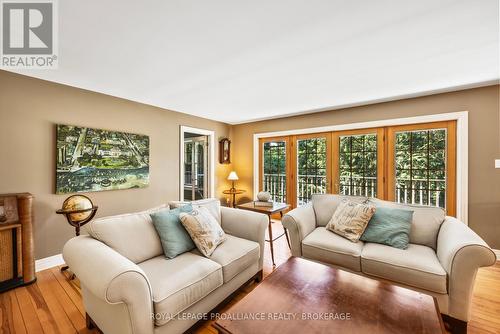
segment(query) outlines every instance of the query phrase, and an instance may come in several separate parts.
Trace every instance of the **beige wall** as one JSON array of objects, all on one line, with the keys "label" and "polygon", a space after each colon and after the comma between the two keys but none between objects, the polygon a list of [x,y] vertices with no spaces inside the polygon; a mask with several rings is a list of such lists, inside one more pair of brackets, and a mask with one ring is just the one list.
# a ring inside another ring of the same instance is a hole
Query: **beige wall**
[{"label": "beige wall", "polygon": [[469,110],[469,225],[493,247],[500,250],[500,169],[494,169],[494,159],[500,159],[500,134],[499,85],[480,88],[383,103],[311,114],[237,125],[232,127],[233,155],[233,166],[240,177],[238,187],[248,190],[247,197],[251,199],[253,186],[253,134],[257,133],[341,124],[441,113]]},{"label": "beige wall", "polygon": [[150,136],[150,183],[149,188],[89,193],[99,208],[98,216],[103,216],[141,210],[178,198],[179,166],[179,125],[185,125],[215,130],[217,139],[229,135],[232,141],[232,165],[221,165],[216,162],[216,193],[218,197],[228,185],[225,179],[231,168],[235,169],[240,177],[238,188],[247,189],[247,194],[240,201],[252,199],[253,177],[253,133],[294,129],[467,110],[469,114],[469,225],[493,247],[500,250],[500,170],[494,168],[494,159],[500,158],[500,135],[499,86],[494,86],[417,98],[233,126],[104,95],[6,72],[0,70],[0,193],[29,191],[35,195],[35,246],[37,259],[60,253],[65,241],[72,237],[74,230],[66,223],[64,218],[55,213],[67,195],[54,195],[55,173],[55,124],[61,123],[146,134]]},{"label": "beige wall", "polygon": [[[37,259],[60,253],[66,240],[73,236],[74,229],[68,225],[63,217],[55,213],[67,195],[55,195],[55,124],[59,123],[138,133],[150,136],[150,184],[148,188],[88,193],[95,204],[99,206],[98,216],[102,216],[130,212],[144,209],[178,198],[179,188],[179,126],[184,125],[215,130],[217,139],[229,135],[229,125],[104,95],[14,74],[0,70],[0,193],[13,192],[32,192],[35,196],[35,255]],[[225,179],[231,166],[216,164],[216,194],[220,194],[227,185]]]}]

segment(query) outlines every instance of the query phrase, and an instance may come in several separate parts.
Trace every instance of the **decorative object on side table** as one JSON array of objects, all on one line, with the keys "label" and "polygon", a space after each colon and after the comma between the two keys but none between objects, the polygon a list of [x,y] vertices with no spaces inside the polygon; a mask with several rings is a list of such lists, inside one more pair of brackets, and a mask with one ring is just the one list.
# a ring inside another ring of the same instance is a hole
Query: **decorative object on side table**
[{"label": "decorative object on side table", "polygon": [[262,191],[257,194],[257,199],[260,201],[266,202],[270,200],[271,196],[270,192],[266,191]]},{"label": "decorative object on side table", "polygon": [[235,181],[238,181],[239,179],[239,178],[235,171],[231,171],[227,179],[230,181],[232,181],[232,186],[230,190],[235,190]]},{"label": "decorative object on side table", "polygon": [[222,164],[228,164],[231,162],[230,159],[230,146],[231,142],[228,138],[224,138],[219,141],[219,162]]},{"label": "decorative object on side table", "polygon": [[235,171],[231,171],[227,179],[232,182],[232,187],[228,190],[224,190],[222,194],[231,195],[232,197],[231,205],[233,208],[236,207],[236,195],[241,194],[245,192],[245,190],[237,189],[235,187],[235,181],[239,180],[239,178]]},{"label": "decorative object on side table", "polygon": [[273,266],[275,267],[273,242],[283,236],[285,236],[290,249],[290,243],[287,231],[283,226],[284,232],[280,235],[274,238],[272,232],[272,222],[271,218],[272,214],[279,212],[281,219],[283,216],[283,211],[284,211],[290,208],[290,204],[283,203],[271,202],[273,205],[269,207],[267,206],[259,206],[255,205],[255,202],[250,202],[236,206],[238,209],[242,209],[262,213],[268,215],[268,224],[269,240],[264,240],[270,243],[270,247]]},{"label": "decorative object on side table", "polygon": [[16,287],[32,283],[36,280],[35,271],[34,250],[32,230],[33,213],[32,209],[33,203],[33,196],[28,193],[19,193],[15,194],[0,194],[0,292],[2,292]]},{"label": "decorative object on side table", "polygon": [[273,207],[274,203],[270,200],[271,196],[272,195],[268,192],[266,191],[262,191],[257,194],[257,201],[254,201],[254,206],[271,207]]},{"label": "decorative object on side table", "polygon": [[[71,226],[75,227],[75,232],[76,236],[80,236],[80,228],[89,222],[93,219],[97,211],[98,207],[93,205],[92,201],[87,196],[81,195],[72,195],[63,202],[62,209],[57,210],[56,213],[65,215],[68,222]],[[62,266],[61,271],[69,270],[69,266]],[[74,274],[71,274],[70,280],[74,278]]]}]

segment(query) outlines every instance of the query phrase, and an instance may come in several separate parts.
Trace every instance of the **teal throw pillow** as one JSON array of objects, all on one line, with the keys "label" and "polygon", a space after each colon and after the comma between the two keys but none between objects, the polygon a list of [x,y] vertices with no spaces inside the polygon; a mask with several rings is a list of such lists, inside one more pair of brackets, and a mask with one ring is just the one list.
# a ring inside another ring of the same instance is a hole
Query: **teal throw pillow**
[{"label": "teal throw pillow", "polygon": [[382,244],[401,249],[407,249],[410,237],[410,233],[413,216],[413,211],[393,208],[377,207],[376,211],[370,220],[367,227],[360,239],[362,241]]},{"label": "teal throw pillow", "polygon": [[188,213],[193,210],[192,204],[188,204],[178,208],[170,210],[166,209],[155,213],[150,214],[151,217],[156,230],[160,238],[165,256],[170,259],[174,258],[179,255],[195,248],[194,244],[188,233],[181,223],[179,216],[181,212]]}]

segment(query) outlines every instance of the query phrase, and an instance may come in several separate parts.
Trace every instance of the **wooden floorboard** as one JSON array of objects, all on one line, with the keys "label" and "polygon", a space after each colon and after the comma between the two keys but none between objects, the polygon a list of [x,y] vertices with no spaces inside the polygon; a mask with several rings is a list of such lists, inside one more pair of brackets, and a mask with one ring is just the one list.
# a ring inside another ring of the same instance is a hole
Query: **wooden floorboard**
[{"label": "wooden floorboard", "polygon": [[[40,334],[65,333],[96,334],[97,330],[87,330],[85,326],[85,311],[78,282],[78,280],[69,281],[67,275],[63,273],[56,267],[37,273],[37,283],[26,287],[22,287],[0,294],[0,334]],[[471,316],[468,329],[468,334],[500,334],[500,261],[494,266],[480,269],[477,276],[474,291]],[[275,259],[277,266],[287,261],[291,254],[284,237],[277,240],[274,245]],[[224,311],[239,301],[255,288],[258,284],[252,283],[245,287],[227,304],[219,311]],[[195,334],[216,334],[211,321],[206,321],[193,330]],[[264,265],[264,277],[268,276],[273,270],[269,247],[266,242]],[[273,225],[273,231],[275,235],[281,234],[283,228],[278,220]]]},{"label": "wooden floorboard", "polygon": [[39,319],[35,308],[31,301],[31,299],[26,287],[21,287],[14,290],[16,299],[17,299],[25,327],[27,333],[43,333],[42,326]]},{"label": "wooden floorboard", "polygon": [[61,287],[80,313],[82,317],[85,317],[85,311],[83,303],[81,296],[81,292],[79,286],[73,281],[68,280],[67,276],[62,273],[58,267],[49,269]]}]

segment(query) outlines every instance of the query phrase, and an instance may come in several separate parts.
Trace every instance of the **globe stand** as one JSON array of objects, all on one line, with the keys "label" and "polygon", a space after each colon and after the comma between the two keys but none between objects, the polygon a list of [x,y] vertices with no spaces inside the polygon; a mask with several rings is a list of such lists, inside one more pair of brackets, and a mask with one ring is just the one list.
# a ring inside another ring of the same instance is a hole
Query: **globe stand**
[{"label": "globe stand", "polygon": [[[67,210],[61,209],[56,211],[57,214],[64,214],[69,224],[75,228],[75,235],[78,236],[80,235],[80,228],[92,220],[97,212],[98,206],[93,206],[90,208],[78,210]],[[84,219],[80,221],[74,221],[71,217],[72,213],[73,214],[83,213],[91,211],[90,215]],[[66,266],[61,267],[60,271],[63,272],[69,269],[69,266],[65,265]],[[75,274],[71,274],[69,278],[71,281],[76,277]]]}]

